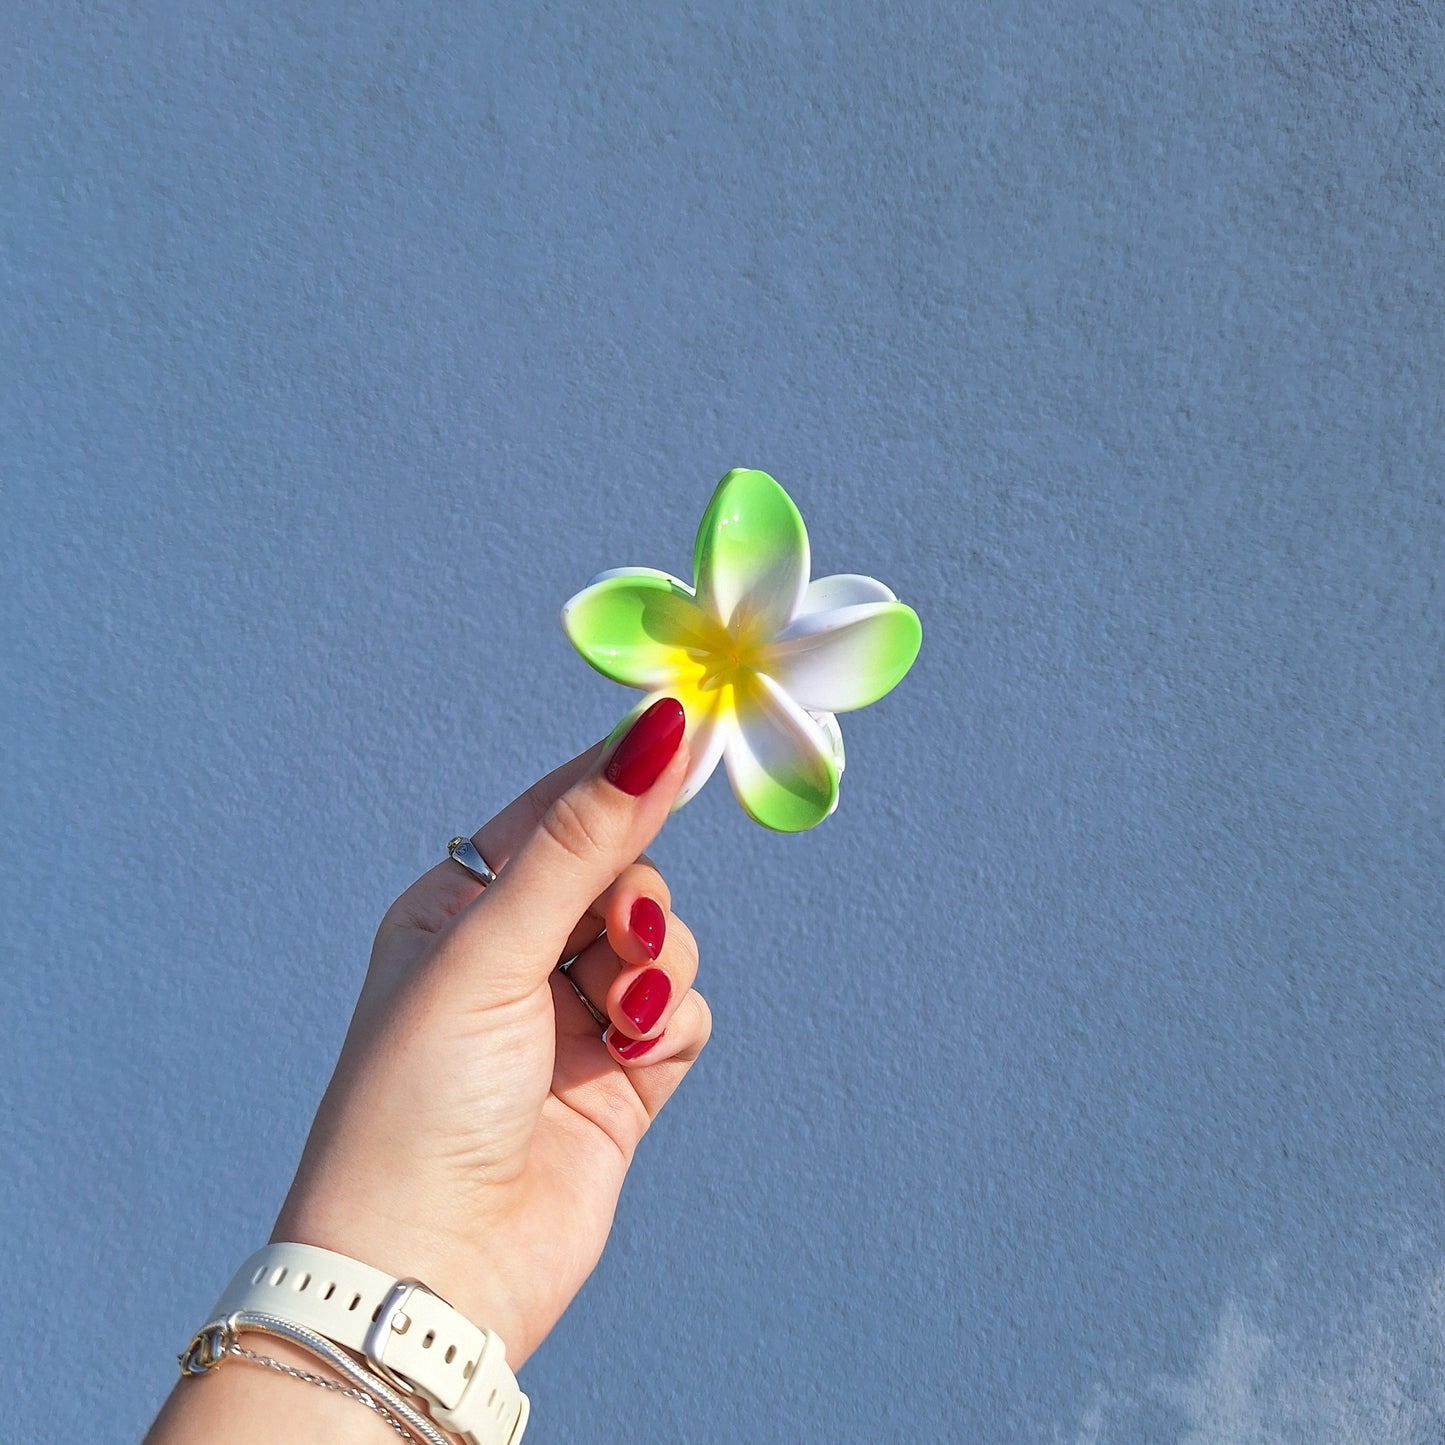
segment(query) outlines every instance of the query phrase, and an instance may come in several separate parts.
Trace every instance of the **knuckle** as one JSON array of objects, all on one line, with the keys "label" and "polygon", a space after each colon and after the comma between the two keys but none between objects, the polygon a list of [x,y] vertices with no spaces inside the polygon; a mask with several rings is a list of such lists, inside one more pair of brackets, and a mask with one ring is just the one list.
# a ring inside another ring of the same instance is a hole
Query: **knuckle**
[{"label": "knuckle", "polygon": [[650,1121],[649,1113],[635,1092],[631,1090],[604,1089],[597,1091],[595,1098],[588,1102],[588,1116],[594,1124],[605,1132],[628,1160]]},{"label": "knuckle", "polygon": [[582,858],[611,851],[615,829],[611,827],[605,810],[571,794],[565,793],[552,801],[542,814],[539,825],[542,832],[567,853]]},{"label": "knuckle", "polygon": [[521,800],[534,826],[540,826],[545,818],[553,799],[546,786],[548,780],[544,778],[533,782],[526,788],[521,796]]},{"label": "knuckle", "polygon": [[696,1057],[702,1050],[710,1039],[712,1030],[712,1016],[711,1009],[702,995],[692,992],[689,996],[693,1018],[689,1023],[687,1031],[690,1036],[686,1052],[689,1057]]}]

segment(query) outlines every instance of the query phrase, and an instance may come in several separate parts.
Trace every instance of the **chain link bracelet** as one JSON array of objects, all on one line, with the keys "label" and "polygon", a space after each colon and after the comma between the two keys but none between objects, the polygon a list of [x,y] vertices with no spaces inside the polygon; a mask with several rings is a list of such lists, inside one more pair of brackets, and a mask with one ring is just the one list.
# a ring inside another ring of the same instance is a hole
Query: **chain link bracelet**
[{"label": "chain link bracelet", "polygon": [[[234,1356],[355,1399],[373,1410],[404,1438],[428,1445],[455,1445],[381,1379],[367,1372],[339,1347],[314,1332],[281,1319],[256,1312],[241,1311],[203,1327],[178,1359],[182,1375],[203,1375],[219,1367],[227,1357]],[[284,1339],[303,1348],[333,1367],[350,1385],[288,1365],[239,1345],[238,1335],[249,1331]]]},{"label": "chain link bracelet", "polygon": [[399,1435],[411,1442],[416,1438],[408,1428],[372,1396],[359,1388],[346,1385],[339,1381],[292,1366],[244,1347],[234,1338],[227,1347],[226,1354],[253,1362],[269,1369],[357,1400],[371,1409]]}]

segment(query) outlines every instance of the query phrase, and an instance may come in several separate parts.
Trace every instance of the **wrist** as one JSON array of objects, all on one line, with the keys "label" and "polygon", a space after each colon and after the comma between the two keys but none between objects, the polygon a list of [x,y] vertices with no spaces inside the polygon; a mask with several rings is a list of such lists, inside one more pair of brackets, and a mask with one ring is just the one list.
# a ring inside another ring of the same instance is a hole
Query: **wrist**
[{"label": "wrist", "polygon": [[475,1326],[496,1333],[505,1348],[507,1361],[514,1372],[519,1369],[536,1345],[529,1337],[521,1312],[478,1236],[464,1243],[443,1233],[370,1216],[345,1207],[333,1209],[315,1201],[301,1202],[287,1198],[270,1236],[270,1241],[310,1245],[344,1255],[400,1279],[417,1279]]},{"label": "wrist", "polygon": [[[353,1396],[399,1432],[440,1445],[454,1439],[472,1445],[519,1445],[527,1423],[529,1404],[505,1358],[505,1345],[498,1334],[474,1324],[417,1278],[404,1278],[324,1246],[285,1241],[265,1245],[242,1262],[179,1360],[182,1374],[205,1374],[225,1368],[237,1355],[318,1386]],[[238,1337],[250,1332],[267,1339],[278,1337],[314,1354],[327,1373],[304,1374],[241,1346]]]}]

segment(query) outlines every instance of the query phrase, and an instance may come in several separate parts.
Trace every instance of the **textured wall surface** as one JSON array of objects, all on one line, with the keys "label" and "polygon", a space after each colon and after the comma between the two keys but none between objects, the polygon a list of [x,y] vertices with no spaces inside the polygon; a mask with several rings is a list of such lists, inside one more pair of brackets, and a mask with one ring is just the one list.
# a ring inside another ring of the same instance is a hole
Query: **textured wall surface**
[{"label": "textured wall surface", "polygon": [[926,638],[916,670],[888,701],[850,719],[841,810],[814,834],[782,839],[748,825],[720,779],[670,825],[657,851],[701,946],[715,1041],[639,1157],[605,1262],[525,1373],[540,1441],[1428,1442],[1445,1429],[1445,997],[1441,976],[1445,298],[1445,35],[1438,6],[1385,0],[917,4],[63,5],[36,0],[0,18],[0,519],[4,561],[0,1250],[19,1263],[0,1322],[0,1439],[135,1438],[170,1385],[174,1354],[240,1259],[265,1237],[341,1037],[376,920],[397,890],[533,777],[605,732],[630,698],[570,654],[556,611],[597,569],[630,563],[685,569],[699,509],[727,467],[765,467],[799,500],[819,569],[874,572],[920,609]]}]

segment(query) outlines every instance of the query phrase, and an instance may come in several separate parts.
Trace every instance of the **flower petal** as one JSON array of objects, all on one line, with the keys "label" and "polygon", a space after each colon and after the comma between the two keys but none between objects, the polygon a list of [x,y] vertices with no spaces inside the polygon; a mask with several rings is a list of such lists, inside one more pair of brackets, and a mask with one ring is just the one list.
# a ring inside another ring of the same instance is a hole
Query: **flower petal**
[{"label": "flower petal", "polygon": [[563,606],[562,624],[577,651],[599,672],[628,686],[660,690],[696,676],[700,670],[695,655],[712,647],[718,628],[698,606],[690,589],[676,578],[652,569],[620,569],[602,574]]},{"label": "flower petal", "polygon": [[727,737],[734,725],[731,709],[724,706],[715,706],[695,720],[692,713],[688,713],[688,729],[685,735],[690,751],[689,767],[682,786],[672,806],[672,811],[676,811],[697,794],[713,774],[722,758]]},{"label": "flower petal", "polygon": [[873,578],[857,574],[836,574],[811,580],[806,587],[802,601],[795,616],[831,610],[839,607],[884,601],[896,601],[896,595],[884,584]]},{"label": "flower petal", "polygon": [[[688,692],[680,696],[664,687],[645,695],[618,721],[607,740],[608,744],[624,734],[636,720],[656,702],[668,696],[683,703],[686,719],[684,738],[691,750],[688,770],[671,810],[675,812],[694,797],[711,777],[722,757],[726,736],[733,726],[731,707],[719,705],[717,691],[707,694]],[[706,696],[707,703],[699,709],[698,699]]]},{"label": "flower petal", "polygon": [[722,479],[703,516],[694,547],[694,570],[697,598],[737,639],[761,641],[772,636],[792,617],[802,598],[809,571],[809,550],[806,529],[796,506],[772,476],[757,470],[733,469]]},{"label": "flower petal", "polygon": [[743,674],[733,688],[736,726],[730,729],[724,745],[724,756],[731,785],[745,811],[758,823],[780,832],[799,832],[817,825],[834,809],[838,793],[838,773],[833,760],[833,745],[819,724],[768,678],[758,674]]},{"label": "flower petal", "polygon": [[812,712],[811,714],[826,736],[832,749],[833,762],[840,778],[845,769],[845,751],[841,729],[834,714],[822,712]]},{"label": "flower petal", "polygon": [[856,709],[873,702],[891,690],[909,670],[921,645],[921,624],[913,609],[897,601],[864,603],[797,617],[778,637],[758,664],[803,707],[815,711],[839,712]]}]

